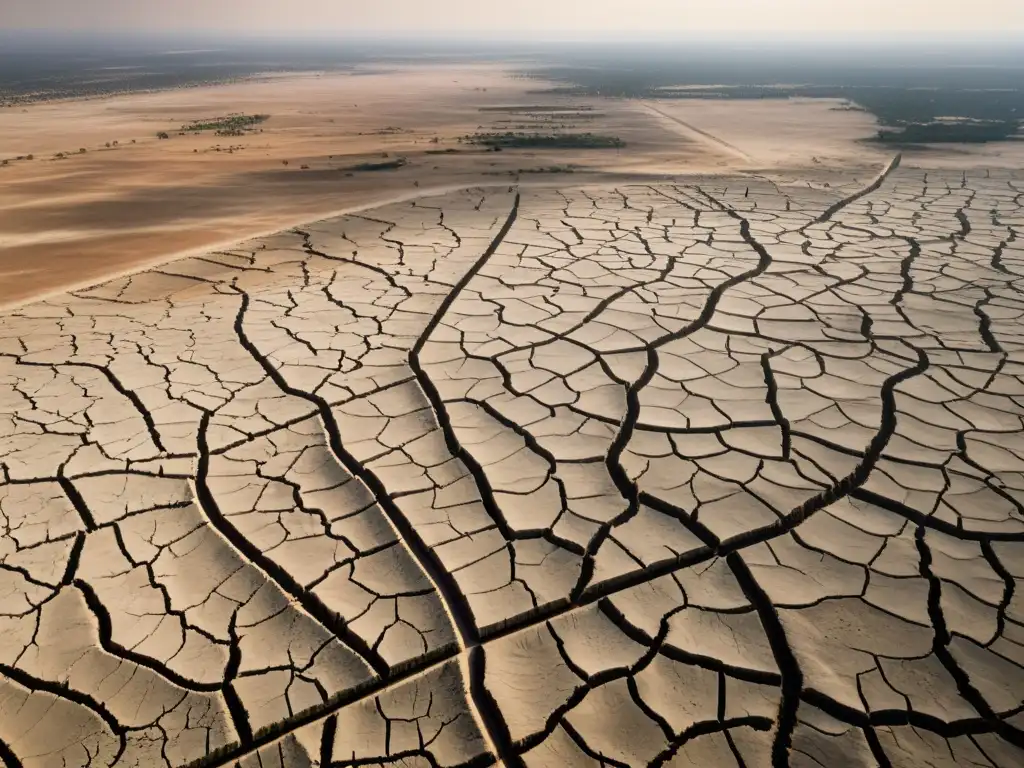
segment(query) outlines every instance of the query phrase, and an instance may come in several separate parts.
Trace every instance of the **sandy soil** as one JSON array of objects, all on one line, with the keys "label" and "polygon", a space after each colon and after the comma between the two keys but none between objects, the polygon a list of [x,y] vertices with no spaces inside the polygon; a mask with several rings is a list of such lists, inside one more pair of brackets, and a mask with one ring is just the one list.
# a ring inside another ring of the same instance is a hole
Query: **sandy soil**
[{"label": "sandy soil", "polygon": [[[811,167],[859,167],[867,163],[883,163],[897,148],[873,145],[862,140],[875,134],[877,124],[874,116],[865,112],[844,109],[844,101],[826,99],[750,100],[693,99],[688,100],[648,102],[643,106],[675,125],[680,134],[733,152],[733,158],[746,161],[746,169],[802,170]],[[901,148],[906,166],[915,168],[967,170],[981,168],[1017,169],[1024,166],[1024,142],[1002,142],[986,145],[938,145]]]},{"label": "sandy soil", "polygon": [[648,108],[660,112],[668,121],[676,121],[682,132],[692,131],[688,125],[715,137],[706,143],[720,143],[746,161],[748,167],[805,167],[809,164],[827,166],[862,165],[866,163],[882,164],[890,152],[885,148],[876,148],[858,141],[875,133],[876,121],[872,115],[862,112],[839,110],[840,101],[795,99],[785,100],[730,101],[718,99],[647,102]]},{"label": "sandy soil", "polygon": [[[216,247],[358,206],[372,205],[427,190],[512,181],[507,171],[572,163],[596,171],[715,168],[722,159],[698,144],[685,144],[650,120],[639,120],[629,105],[602,105],[601,126],[587,129],[620,135],[629,143],[629,151],[535,152],[424,154],[429,149],[459,148],[455,138],[483,127],[496,130],[508,114],[479,112],[479,106],[538,102],[524,93],[536,84],[514,79],[491,67],[433,68],[374,74],[306,76],[93,100],[40,104],[5,113],[0,128],[0,158],[11,159],[0,171],[0,305],[135,268],[190,250]],[[262,131],[242,137],[177,134],[184,122],[234,112],[271,114]],[[391,171],[343,173],[339,169],[377,158],[384,152],[409,159],[406,167]],[[155,138],[160,130],[171,132],[170,141]],[[53,159],[57,152],[73,153],[67,159]],[[12,158],[33,153],[33,161]]]}]

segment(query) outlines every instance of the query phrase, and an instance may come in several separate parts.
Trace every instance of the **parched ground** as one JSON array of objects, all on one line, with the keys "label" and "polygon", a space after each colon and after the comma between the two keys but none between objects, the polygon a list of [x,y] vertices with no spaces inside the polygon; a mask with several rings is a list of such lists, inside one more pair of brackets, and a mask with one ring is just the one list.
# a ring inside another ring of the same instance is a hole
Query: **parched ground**
[{"label": "parched ground", "polygon": [[[870,114],[835,110],[836,101],[705,99],[652,106],[630,99],[587,99],[532,93],[545,83],[513,76],[523,64],[466,61],[458,65],[418,63],[353,73],[285,75],[232,84],[33,104],[0,110],[0,311],[25,301],[72,290],[322,218],[469,187],[521,182],[573,186],[673,180],[674,174],[734,174],[741,171],[882,165],[887,159],[885,148],[858,140],[873,136],[877,127]],[[460,136],[509,131],[548,133],[594,133],[623,140],[625,149],[508,148],[499,153],[465,143]],[[1024,147],[1001,142],[1005,157],[934,148],[923,154],[932,166],[944,158],[960,167],[1023,167]],[[254,132],[226,138],[211,131],[180,133],[182,125],[235,113],[270,115]],[[405,158],[402,168],[354,172],[351,168],[384,161]],[[158,140],[157,131],[169,132],[169,140]]]},{"label": "parched ground", "polygon": [[471,189],[325,221],[6,312],[0,319],[0,757],[10,766],[405,766],[801,766],[1022,766],[1024,756],[1024,336],[1024,173],[927,171],[888,167],[879,178],[824,177],[808,182],[713,176],[688,183],[566,189]]}]

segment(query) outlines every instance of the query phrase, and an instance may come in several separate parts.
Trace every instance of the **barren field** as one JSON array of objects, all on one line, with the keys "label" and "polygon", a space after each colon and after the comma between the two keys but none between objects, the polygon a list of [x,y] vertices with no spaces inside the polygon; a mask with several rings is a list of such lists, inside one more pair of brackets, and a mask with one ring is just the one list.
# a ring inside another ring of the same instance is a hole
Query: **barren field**
[{"label": "barren field", "polygon": [[[1008,768],[1024,764],[1024,504],[1023,174],[1000,169],[924,170],[888,158],[863,172],[721,173],[617,184],[479,185],[307,224],[0,312],[0,758],[9,766],[508,766],[978,766]],[[760,146],[726,135],[750,160],[707,147],[709,163],[757,162]],[[173,138],[154,151],[181,152],[181,174],[205,138]],[[287,144],[293,162],[325,139]],[[664,120],[633,104],[653,133]],[[66,174],[87,156],[48,166]],[[285,182],[298,207],[303,182]]]},{"label": "barren field", "polygon": [[[505,182],[607,177],[620,178],[622,173],[674,173],[714,168],[725,159],[700,144],[686,141],[624,103],[610,103],[574,120],[576,102],[547,98],[539,102],[562,103],[569,111],[562,115],[481,111],[481,106],[537,104],[526,92],[528,84],[493,67],[471,66],[456,68],[442,66],[359,74],[291,76],[235,85],[184,89],[149,94],[33,105],[0,111],[0,180],[0,305],[75,284],[81,285],[191,251],[214,248],[340,211],[418,195],[426,191]],[[622,137],[629,150],[506,150],[503,154],[460,142],[458,137],[524,126],[523,130],[545,132],[552,123],[571,133],[590,131]],[[219,136],[211,130],[178,134],[184,124],[234,113],[267,114],[270,118],[242,136]],[[360,171],[353,167],[405,158],[403,167]]]}]

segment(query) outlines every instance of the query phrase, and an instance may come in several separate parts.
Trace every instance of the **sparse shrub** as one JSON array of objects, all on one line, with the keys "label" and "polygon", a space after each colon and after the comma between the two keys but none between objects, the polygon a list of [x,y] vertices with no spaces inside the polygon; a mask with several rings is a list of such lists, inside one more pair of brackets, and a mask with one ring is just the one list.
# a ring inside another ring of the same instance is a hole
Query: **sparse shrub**
[{"label": "sparse shrub", "polygon": [[105,147],[107,148],[110,148],[111,146],[111,141],[110,143],[109,141],[105,143]]},{"label": "sparse shrub", "polygon": [[405,166],[407,162],[404,157],[399,157],[392,160],[385,160],[378,162],[367,162],[349,166],[347,170],[356,171],[378,171],[396,169]]},{"label": "sparse shrub", "polygon": [[161,131],[156,134],[156,135],[158,139],[165,140],[170,138],[168,133],[165,131]]},{"label": "sparse shrub", "polygon": [[299,166],[301,170],[309,170],[309,165],[307,164],[303,164]]},{"label": "sparse shrub", "polygon": [[285,166],[287,166],[289,165],[289,161],[287,160],[282,160],[282,164]]},{"label": "sparse shrub", "polygon": [[34,156],[33,154],[29,154],[24,158],[27,160],[34,160]]},{"label": "sparse shrub", "polygon": [[598,135],[590,133],[570,134],[549,134],[508,132],[477,133],[463,137],[467,143],[488,147],[493,151],[497,148],[559,149],[572,148],[595,149],[622,148],[626,143],[618,137]]},{"label": "sparse shrub", "polygon": [[212,130],[219,135],[240,135],[251,130],[257,125],[269,119],[269,115],[261,114],[251,115],[236,114],[216,118],[194,121],[182,127],[182,131],[197,132]]},{"label": "sparse shrub", "polygon": [[78,152],[80,153],[78,154],[83,154],[87,152],[87,149],[85,148],[79,148]]}]

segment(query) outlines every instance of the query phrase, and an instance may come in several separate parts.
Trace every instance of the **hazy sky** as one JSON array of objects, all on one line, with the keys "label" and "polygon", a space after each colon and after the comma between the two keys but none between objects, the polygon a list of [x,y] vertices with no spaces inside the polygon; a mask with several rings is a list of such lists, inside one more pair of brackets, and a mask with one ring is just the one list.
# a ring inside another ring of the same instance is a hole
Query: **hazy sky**
[{"label": "hazy sky", "polygon": [[826,35],[866,37],[876,34],[939,37],[996,35],[1024,35],[1024,0],[503,0],[242,0],[0,0],[0,30],[22,28],[73,30],[116,30],[120,29],[237,31],[241,33],[336,32],[351,34],[441,35],[447,33],[462,36],[482,33],[490,37],[558,37],[671,36],[731,33],[739,37]]}]

